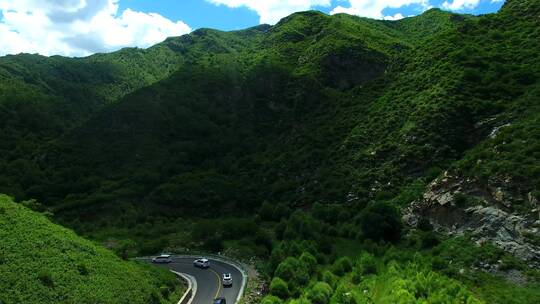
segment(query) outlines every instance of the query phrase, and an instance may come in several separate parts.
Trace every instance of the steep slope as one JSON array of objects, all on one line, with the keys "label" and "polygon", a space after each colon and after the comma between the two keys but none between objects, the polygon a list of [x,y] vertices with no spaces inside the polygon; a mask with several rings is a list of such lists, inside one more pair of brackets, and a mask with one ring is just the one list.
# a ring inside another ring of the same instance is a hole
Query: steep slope
[{"label": "steep slope", "polygon": [[53,224],[45,217],[13,202],[9,197],[2,195],[0,199],[0,267],[0,302],[6,304],[29,303],[174,303],[180,293],[179,287],[180,283],[173,274],[161,269],[122,260],[112,253],[92,243],[77,236],[71,231]]},{"label": "steep slope", "polygon": [[[527,106],[524,95],[537,81],[537,29],[530,21],[506,12],[481,17],[463,16],[432,10],[420,16],[396,22],[378,21],[344,15],[328,16],[315,12],[296,13],[274,26],[227,33],[209,30],[200,30],[176,40],[178,53],[188,53],[181,68],[167,79],[129,95],[103,110],[55,144],[35,155],[46,179],[43,183],[31,176],[20,186],[27,195],[49,202],[62,202],[61,207],[88,206],[91,213],[104,206],[115,209],[114,204],[144,202],[144,206],[165,205],[177,210],[209,206],[256,206],[261,200],[307,202],[319,200],[343,201],[348,197],[361,206],[378,197],[391,199],[420,177],[432,178],[487,138],[492,128],[510,116],[521,121],[518,110]],[[528,192],[534,189],[534,182],[526,186]]]},{"label": "steep slope", "polygon": [[355,219],[359,211],[376,202],[388,202],[402,207],[420,199],[427,185],[446,170],[454,171],[463,179],[475,179],[480,186],[503,180],[513,181],[508,187],[516,190],[505,211],[528,216],[532,225],[538,216],[531,212],[538,197],[538,171],[537,136],[539,53],[538,5],[533,1],[515,0],[508,2],[500,13],[475,17],[430,10],[420,16],[397,21],[379,21],[345,15],[328,16],[317,12],[304,12],[291,15],[272,27],[266,26],[228,33],[204,29],[166,42],[183,60],[178,70],[159,82],[135,91],[107,106],[63,136],[31,153],[31,160],[21,162],[19,150],[3,168],[6,191],[24,197],[37,197],[53,209],[59,219],[122,226],[136,225],[151,214],[172,217],[194,214],[209,216],[233,212],[237,215],[250,214],[266,200],[272,203],[283,202],[292,207],[312,206],[316,202],[340,203],[354,211],[342,221]]},{"label": "steep slope", "polygon": [[[163,79],[179,68],[185,61],[229,49],[242,44],[242,34],[232,40],[228,35],[215,36],[211,30],[200,30],[189,36],[171,38],[149,49],[126,49],[108,54],[99,54],[84,58],[47,57],[25,54],[0,58],[0,168],[15,175],[19,175],[23,172],[30,172],[26,177],[10,178],[0,178],[0,190],[22,198],[29,185],[37,183],[29,175],[39,176],[38,169],[34,166],[33,153],[42,145],[63,135],[81,124],[105,106],[112,104],[125,95]],[[251,30],[246,30],[244,35],[250,35]],[[209,42],[215,44],[210,47]]]},{"label": "steep slope", "polygon": [[[91,187],[80,189],[88,194],[102,191],[106,198],[113,192],[118,203],[131,201],[139,190],[133,191],[123,187],[133,177],[141,181],[145,189],[141,189],[150,205],[154,203],[169,205],[179,211],[184,208],[199,208],[205,205],[247,205],[260,199],[260,181],[266,178],[263,171],[252,170],[261,166],[258,159],[269,162],[279,155],[264,155],[286,152],[290,147],[282,146],[285,151],[267,150],[266,145],[303,136],[315,128],[326,128],[328,113],[350,98],[341,89],[362,85],[381,77],[399,40],[384,32],[389,30],[379,24],[365,36],[372,21],[345,16],[330,17],[316,12],[294,14],[273,28],[264,28],[247,36],[245,32],[219,33],[230,41],[243,41],[246,45],[192,59],[168,79],[130,95],[97,115],[46,152],[47,158],[42,160],[43,167],[49,168],[51,184],[44,187],[52,191],[42,197],[45,201],[55,197],[61,199],[72,193],[66,204],[73,207],[82,206],[84,201],[92,209],[92,201],[114,207],[96,196],[74,191],[62,175],[79,176],[86,180],[75,186]],[[216,40],[214,32],[202,31],[193,34]],[[341,137],[327,136],[331,147],[336,145]],[[344,73],[350,65],[357,66],[360,71]],[[277,184],[271,192],[284,192]],[[317,119],[322,125],[311,125],[311,119]],[[293,150],[304,143],[295,144]],[[367,99],[373,93],[365,93]],[[273,145],[280,150],[282,145]],[[35,190],[32,195],[41,194]],[[326,75],[336,75],[326,79]]]}]

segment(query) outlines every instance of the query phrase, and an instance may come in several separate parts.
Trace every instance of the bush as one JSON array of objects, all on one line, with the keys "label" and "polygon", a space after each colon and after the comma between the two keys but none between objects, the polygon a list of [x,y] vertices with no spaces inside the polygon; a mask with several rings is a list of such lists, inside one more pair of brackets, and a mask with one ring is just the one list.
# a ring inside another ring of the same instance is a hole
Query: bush
[{"label": "bush", "polygon": [[276,278],[277,277],[284,279],[288,283],[289,289],[292,292],[296,291],[300,288],[306,285],[309,280],[309,275],[307,270],[304,264],[297,259],[293,257],[287,257],[284,261],[279,264],[274,274]]},{"label": "bush", "polygon": [[333,265],[332,266],[332,272],[338,276],[342,276],[352,270],[352,263],[349,257],[342,257],[335,261]]},{"label": "bush", "polygon": [[422,236],[421,240],[421,244],[422,248],[426,249],[431,248],[437,246],[440,242],[440,240],[438,236],[435,232],[425,232]]},{"label": "bush", "polygon": [[310,301],[304,298],[299,298],[301,299],[295,299],[289,302],[289,304],[313,304]]},{"label": "bush", "polygon": [[269,295],[270,296],[266,296],[262,301],[261,304],[281,304],[284,302],[281,299],[275,296]]},{"label": "bush", "polygon": [[357,302],[355,298],[351,292],[354,288],[355,287],[350,284],[340,284],[336,291],[332,297],[330,303],[335,304],[357,304]]},{"label": "bush", "polygon": [[301,256],[300,255],[300,260],[308,269],[310,274],[314,274],[316,270],[317,264],[317,260],[313,255],[308,252],[303,252]]},{"label": "bush", "polygon": [[393,242],[398,241],[400,238],[403,227],[399,211],[393,206],[387,203],[377,203],[363,210],[360,216],[360,224],[364,237],[377,241],[381,241],[381,240]]},{"label": "bush", "polygon": [[263,246],[269,253],[272,250],[273,246],[272,237],[266,232],[262,230],[258,230],[256,234],[254,240],[255,244],[259,246]]},{"label": "bush", "polygon": [[333,291],[330,285],[324,282],[318,282],[313,285],[313,286],[309,291],[307,296],[310,301],[314,304],[325,304],[329,303]]},{"label": "bush", "polygon": [[54,282],[51,273],[48,271],[43,270],[38,273],[38,279],[41,283],[42,284],[47,287],[52,288],[54,287]]},{"label": "bush", "polygon": [[325,271],[324,271],[322,276],[322,280],[328,284],[333,288],[336,286],[336,283],[338,279],[333,273],[327,270]]},{"label": "bush", "polygon": [[376,260],[374,256],[368,253],[363,253],[358,260],[356,264],[357,271],[361,274],[364,275],[374,274],[377,273],[377,267]]},{"label": "bush", "polygon": [[87,266],[86,265],[81,263],[77,267],[77,269],[79,273],[80,274],[84,276],[88,275],[89,274],[89,270]]},{"label": "bush", "polygon": [[222,251],[224,247],[223,242],[221,238],[217,236],[214,236],[205,241],[203,245],[205,249],[215,253]]},{"label": "bush", "polygon": [[432,263],[432,269],[439,271],[444,270],[447,266],[448,268],[448,263],[442,258],[438,256],[437,256],[433,258]]},{"label": "bush", "polygon": [[270,293],[282,299],[287,299],[289,296],[289,289],[287,283],[282,279],[278,277],[274,277],[271,282],[270,287]]}]

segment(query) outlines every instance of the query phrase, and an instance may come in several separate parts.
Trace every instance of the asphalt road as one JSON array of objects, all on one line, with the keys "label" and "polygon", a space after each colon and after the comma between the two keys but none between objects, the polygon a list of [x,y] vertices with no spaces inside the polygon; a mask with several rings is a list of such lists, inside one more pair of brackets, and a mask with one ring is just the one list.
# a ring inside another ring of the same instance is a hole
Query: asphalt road
[{"label": "asphalt road", "polygon": [[[194,258],[182,258],[174,257],[172,263],[164,264],[154,264],[160,267],[164,267],[174,271],[194,276],[197,282],[197,289],[193,304],[212,304],[214,299],[218,297],[222,297],[226,298],[227,304],[235,304],[236,300],[241,288],[242,280],[242,275],[234,266],[218,261],[210,259],[210,268],[206,269],[202,269],[198,268],[193,265]],[[232,273],[233,283],[232,287],[224,287],[222,283],[222,273]]]}]

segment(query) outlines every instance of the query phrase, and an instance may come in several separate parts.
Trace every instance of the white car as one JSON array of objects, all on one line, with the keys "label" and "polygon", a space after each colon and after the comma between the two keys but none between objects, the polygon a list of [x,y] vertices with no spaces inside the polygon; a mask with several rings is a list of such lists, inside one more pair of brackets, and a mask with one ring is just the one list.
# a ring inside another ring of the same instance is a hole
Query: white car
[{"label": "white car", "polygon": [[153,263],[171,263],[172,261],[171,257],[170,255],[162,254],[162,255],[155,257],[152,260]]},{"label": "white car", "polygon": [[229,273],[224,273],[222,277],[223,286],[228,287],[228,286],[232,286],[233,282],[232,275]]},{"label": "white car", "polygon": [[204,268],[208,268],[210,267],[210,263],[208,259],[204,258],[201,258],[194,261],[194,265],[195,267]]}]

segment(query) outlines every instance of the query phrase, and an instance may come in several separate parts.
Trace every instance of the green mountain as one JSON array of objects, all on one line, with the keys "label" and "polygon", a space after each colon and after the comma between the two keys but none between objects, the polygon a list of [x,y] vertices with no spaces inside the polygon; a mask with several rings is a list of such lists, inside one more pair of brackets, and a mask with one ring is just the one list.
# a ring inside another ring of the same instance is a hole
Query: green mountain
[{"label": "green mountain", "polygon": [[172,273],[145,265],[124,261],[111,252],[77,236],[71,231],[51,223],[46,217],[15,203],[8,196],[0,196],[0,277],[0,303],[127,303],[174,303],[173,295],[180,295],[179,282]]},{"label": "green mountain", "polygon": [[90,217],[98,210],[124,210],[125,205],[169,212],[224,207],[244,210],[258,207],[262,201],[310,204],[316,201],[344,202],[349,198],[361,207],[377,197],[391,199],[422,178],[429,180],[448,168],[485,180],[510,174],[524,193],[537,191],[538,180],[537,155],[523,152],[537,148],[536,142],[521,145],[516,135],[507,155],[495,154],[489,147],[506,135],[491,140],[489,134],[495,128],[509,124],[502,134],[511,133],[525,123],[533,129],[537,105],[534,92],[538,75],[536,21],[522,18],[510,3],[500,14],[476,17],[458,15],[432,10],[420,16],[396,22],[378,21],[344,15],[328,16],[316,12],[296,13],[270,28],[266,26],[235,32],[199,30],[187,36],[167,40],[181,52],[190,52],[178,70],[161,81],[133,92],[105,106],[65,134],[33,151],[31,162],[22,164],[19,158],[5,167],[26,167],[27,176],[9,179],[19,183],[5,189],[9,193],[36,198],[56,208],[57,213],[72,210],[79,215],[88,212]]},{"label": "green mountain", "polygon": [[[268,303],[307,303],[349,303],[338,296],[338,290],[354,289],[354,303],[396,302],[395,297],[416,301],[438,302],[536,303],[540,257],[538,200],[540,196],[540,3],[530,0],[508,0],[498,14],[475,16],[455,14],[432,9],[422,15],[397,21],[380,21],[341,14],[330,16],[314,11],[292,14],[275,25],[230,32],[202,29],[181,37],[171,38],[149,50],[127,50],[80,59],[48,58],[25,55],[1,57],[1,84],[10,94],[0,95],[0,149],[0,191],[22,199],[36,199],[61,222],[94,239],[116,238],[134,240],[142,253],[156,252],[164,247],[194,247],[217,251],[230,249],[270,259],[260,271],[276,281]],[[294,269],[309,267],[309,273],[294,273]],[[381,286],[388,280],[393,288]]]}]

